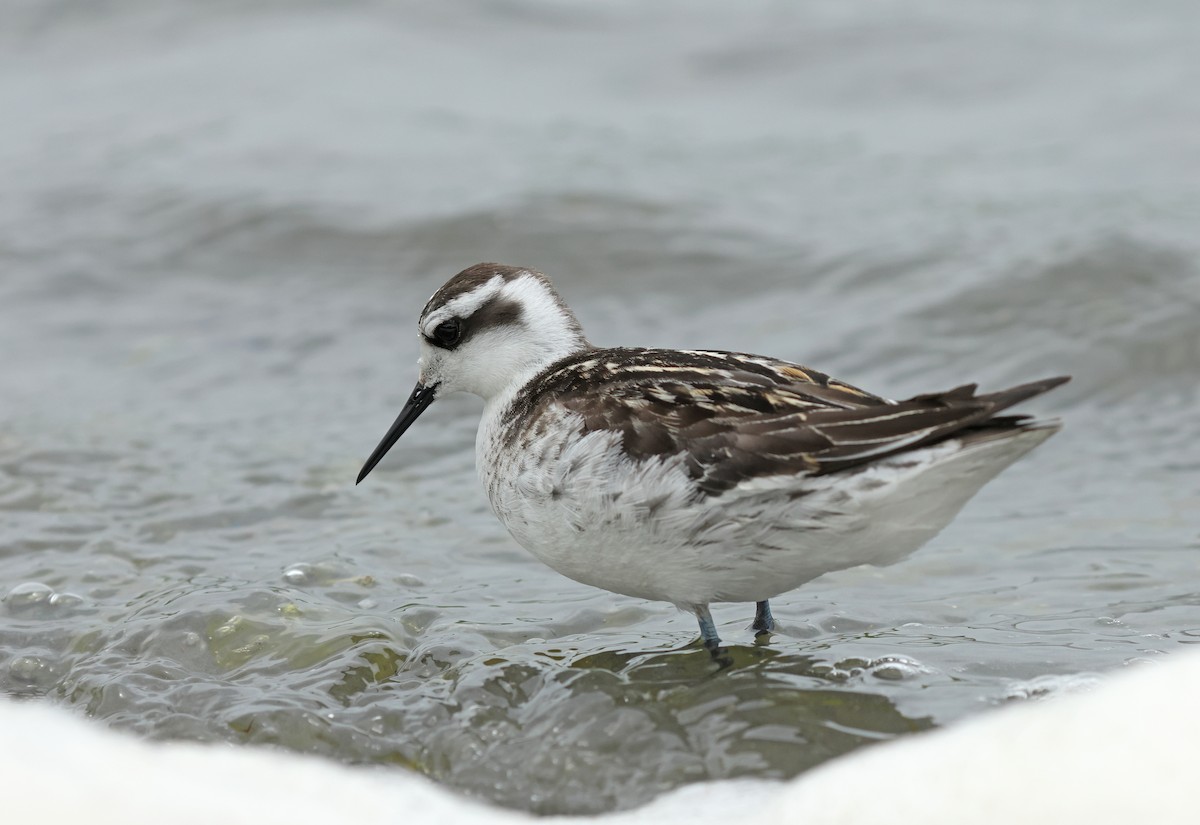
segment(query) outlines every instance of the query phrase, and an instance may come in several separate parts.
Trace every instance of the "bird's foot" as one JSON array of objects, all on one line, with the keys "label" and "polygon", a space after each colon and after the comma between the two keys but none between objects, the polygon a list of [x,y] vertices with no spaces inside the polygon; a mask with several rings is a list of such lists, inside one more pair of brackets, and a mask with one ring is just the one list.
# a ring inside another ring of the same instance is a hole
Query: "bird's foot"
[{"label": "bird's foot", "polygon": [[775,630],[776,625],[771,612],[768,599],[756,603],[756,612],[754,620],[751,627],[755,634],[756,640],[768,635]]},{"label": "bird's foot", "polygon": [[704,640],[704,647],[709,653],[712,660],[722,669],[730,667],[733,663],[732,657],[728,648],[721,645],[719,640]]},{"label": "bird's foot", "polygon": [[702,643],[714,661],[718,663],[722,669],[731,665],[732,661],[726,648],[722,646],[710,612],[707,606],[700,606],[694,609],[699,623]]}]

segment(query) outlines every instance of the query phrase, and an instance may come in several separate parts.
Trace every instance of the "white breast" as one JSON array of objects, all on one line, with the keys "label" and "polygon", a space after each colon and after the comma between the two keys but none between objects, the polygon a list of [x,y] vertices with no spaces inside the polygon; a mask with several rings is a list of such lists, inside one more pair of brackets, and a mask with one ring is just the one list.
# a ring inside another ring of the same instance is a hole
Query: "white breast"
[{"label": "white breast", "polygon": [[582,433],[582,419],[566,410],[543,417],[537,430],[525,430],[510,448],[502,443],[501,420],[486,410],[477,441],[477,468],[494,512],[518,542],[549,567],[577,581],[632,596],[656,600],[675,601],[673,583],[684,573],[680,553],[690,530],[693,490],[678,461],[631,462],[620,448],[620,435],[609,432]]}]

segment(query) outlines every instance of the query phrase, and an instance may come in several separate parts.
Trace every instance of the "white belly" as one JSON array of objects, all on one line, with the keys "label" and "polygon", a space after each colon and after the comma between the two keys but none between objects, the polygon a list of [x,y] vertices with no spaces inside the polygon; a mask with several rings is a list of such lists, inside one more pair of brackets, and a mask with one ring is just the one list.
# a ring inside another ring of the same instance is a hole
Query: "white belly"
[{"label": "white belly", "polygon": [[478,469],[493,509],[517,541],[545,564],[576,581],[630,596],[671,602],[685,609],[712,602],[759,601],[792,590],[826,572],[864,564],[889,564],[901,560],[938,533],[986,481],[1053,432],[1037,430],[963,449],[957,440],[906,453],[863,469],[819,477],[774,477],[754,481],[715,497],[698,494],[678,457],[634,462],[624,456],[617,432],[579,433],[579,420],[568,412],[510,449],[502,449],[493,418],[486,413],[479,432]]}]

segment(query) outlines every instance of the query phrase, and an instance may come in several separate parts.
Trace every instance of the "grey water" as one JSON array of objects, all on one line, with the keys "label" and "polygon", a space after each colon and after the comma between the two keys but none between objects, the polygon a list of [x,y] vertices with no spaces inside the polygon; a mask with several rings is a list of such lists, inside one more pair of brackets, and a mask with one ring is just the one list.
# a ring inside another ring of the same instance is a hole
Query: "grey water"
[{"label": "grey water", "polygon": [[[144,737],[276,746],[395,771],[415,771],[483,800],[539,812],[596,812],[634,806],[681,784],[731,777],[786,778],[862,745],[957,721],[995,705],[1063,691],[1200,643],[1200,359],[1200,7],[1190,2],[691,2],[184,2],[15,0],[4,5],[0,57],[0,694],[43,699]],[[1065,430],[987,487],[943,534],[901,565],[831,573],[775,603],[781,634],[754,645],[749,604],[715,609],[734,664],[719,672],[696,644],[695,620],[670,608],[599,592],[559,577],[522,552],[491,515],[473,471],[474,398],[439,401],[360,488],[353,478],[416,380],[416,313],[443,279],[481,259],[531,266],[550,274],[596,343],[735,349],[794,359],[893,398],[977,381],[987,388],[1067,372],[1075,381],[1024,408],[1065,420]]]}]

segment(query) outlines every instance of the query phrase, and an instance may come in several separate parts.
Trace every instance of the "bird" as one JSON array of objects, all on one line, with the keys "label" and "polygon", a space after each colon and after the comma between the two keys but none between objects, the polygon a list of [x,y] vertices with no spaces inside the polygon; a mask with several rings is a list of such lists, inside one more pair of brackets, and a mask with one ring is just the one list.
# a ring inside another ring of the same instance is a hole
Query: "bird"
[{"label": "bird", "polygon": [[985,483],[1060,429],[1061,421],[1000,412],[1069,381],[1069,375],[1048,378],[982,394],[973,383],[897,401],[875,395],[813,369],[783,360],[738,352],[592,346],[575,315],[545,275],[529,268],[482,262],[459,272],[434,293],[419,316],[418,382],[399,414],[361,469],[359,484],[434,400],[464,391],[485,400],[476,438],[476,468],[492,510],[517,542],[552,569],[576,581],[627,596],[670,603],[696,617],[703,645],[716,658],[725,651],[710,612],[712,603],[755,603],[754,636],[776,631],[769,601],[828,572],[863,565],[887,566],[905,558],[942,530]]}]

